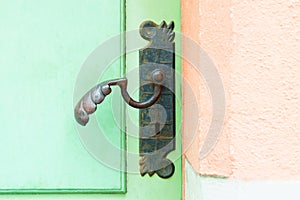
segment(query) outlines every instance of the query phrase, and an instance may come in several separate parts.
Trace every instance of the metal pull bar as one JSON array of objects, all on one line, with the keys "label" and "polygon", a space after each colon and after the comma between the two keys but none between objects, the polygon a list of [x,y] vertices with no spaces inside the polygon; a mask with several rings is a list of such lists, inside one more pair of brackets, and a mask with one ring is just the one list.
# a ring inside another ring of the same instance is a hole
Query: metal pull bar
[{"label": "metal pull bar", "polygon": [[89,119],[89,115],[95,112],[97,108],[97,104],[100,104],[105,98],[105,97],[111,93],[111,86],[120,86],[122,96],[126,103],[135,108],[140,108],[140,109],[149,107],[153,105],[157,101],[160,96],[162,91],[162,86],[158,83],[163,81],[163,73],[159,70],[153,72],[152,77],[153,81],[154,81],[153,85],[154,89],[153,96],[147,100],[143,102],[137,102],[131,98],[127,91],[127,86],[128,80],[125,78],[116,79],[103,82],[99,84],[93,88],[83,96],[76,106],[74,112],[76,121],[80,124],[84,126],[88,123]]}]

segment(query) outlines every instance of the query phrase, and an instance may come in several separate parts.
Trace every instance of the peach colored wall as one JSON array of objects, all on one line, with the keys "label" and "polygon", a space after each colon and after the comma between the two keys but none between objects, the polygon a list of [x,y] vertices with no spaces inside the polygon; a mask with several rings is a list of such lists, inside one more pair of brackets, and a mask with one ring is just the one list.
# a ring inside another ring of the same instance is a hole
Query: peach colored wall
[{"label": "peach colored wall", "polygon": [[[200,125],[199,125],[196,139],[185,154],[187,159],[198,173],[208,175],[215,175],[247,180],[260,179],[300,179],[300,27],[300,0],[222,0],[218,1],[210,0],[182,0],[182,28],[183,34],[193,38],[209,55],[215,63],[222,79],[225,90],[226,100],[226,117],[222,133],[217,145],[207,158],[200,160],[199,151],[207,133],[211,118],[212,112],[209,92],[202,78],[194,72],[193,68],[187,63],[183,61],[183,76],[188,80],[197,99]],[[195,103],[191,103],[187,85],[183,85],[183,135],[188,135],[190,124],[188,117],[190,110],[194,109]],[[183,44],[183,51],[188,53],[188,47]]]}]

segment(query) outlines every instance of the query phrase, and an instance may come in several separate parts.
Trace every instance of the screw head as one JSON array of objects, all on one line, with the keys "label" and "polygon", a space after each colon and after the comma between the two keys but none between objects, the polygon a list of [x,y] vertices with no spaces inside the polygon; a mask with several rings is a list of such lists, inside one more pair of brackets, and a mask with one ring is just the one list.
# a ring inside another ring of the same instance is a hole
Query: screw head
[{"label": "screw head", "polygon": [[160,83],[164,80],[164,75],[162,71],[161,70],[157,70],[152,73],[152,78],[155,82]]}]

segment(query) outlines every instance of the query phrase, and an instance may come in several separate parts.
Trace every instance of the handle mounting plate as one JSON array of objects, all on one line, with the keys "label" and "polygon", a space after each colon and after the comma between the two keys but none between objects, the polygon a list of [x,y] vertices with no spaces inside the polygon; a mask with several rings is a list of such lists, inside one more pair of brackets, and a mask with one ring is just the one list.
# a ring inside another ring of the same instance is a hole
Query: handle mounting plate
[{"label": "handle mounting plate", "polygon": [[174,39],[175,35],[173,31],[174,23],[172,22],[168,25],[164,21],[159,25],[158,25],[151,21],[145,21],[140,28],[140,33],[143,38],[149,41],[149,44],[144,48],[139,50],[140,78],[140,101],[144,101],[150,97],[154,90],[147,84],[151,78],[151,72],[158,70],[163,71],[164,76],[162,86],[162,92],[160,97],[155,104],[150,107],[140,110],[140,142],[139,146],[140,156],[140,172],[143,177],[147,173],[151,176],[156,173],[162,178],[168,178],[172,176],[175,169],[174,164],[170,160],[166,158],[167,154],[175,149],[175,101],[174,88],[175,82],[174,78],[175,62],[175,53],[174,55],[175,46]]}]

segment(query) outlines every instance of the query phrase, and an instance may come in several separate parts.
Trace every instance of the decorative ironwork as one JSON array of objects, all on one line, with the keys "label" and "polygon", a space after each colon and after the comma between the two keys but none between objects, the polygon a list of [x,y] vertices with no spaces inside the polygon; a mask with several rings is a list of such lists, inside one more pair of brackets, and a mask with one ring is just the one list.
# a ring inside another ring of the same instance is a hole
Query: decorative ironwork
[{"label": "decorative ironwork", "polygon": [[78,103],[75,108],[75,117],[78,123],[84,126],[89,122],[89,115],[95,112],[97,108],[97,104],[100,104],[111,91],[111,86],[120,86],[122,97],[131,106],[140,109],[140,140],[139,144],[140,148],[140,172],[143,177],[147,173],[151,176],[156,173],[163,178],[168,178],[172,176],[175,169],[174,164],[170,160],[166,158],[168,153],[175,150],[175,102],[174,87],[175,83],[174,76],[175,58],[174,53],[175,45],[174,41],[175,33],[173,32],[174,24],[172,21],[168,26],[164,20],[159,26],[151,21],[146,21],[140,25],[140,35],[149,42],[148,46],[139,52],[140,86],[140,102],[133,100],[127,92],[127,79],[123,78],[102,82],[85,94]]},{"label": "decorative ironwork", "polygon": [[151,21],[146,21],[140,25],[140,35],[149,42],[146,48],[140,50],[139,57],[140,69],[140,101],[145,101],[153,93],[153,89],[146,83],[150,80],[149,71],[156,69],[162,70],[167,78],[162,87],[162,94],[155,104],[148,108],[140,110],[140,142],[139,146],[141,159],[140,160],[140,172],[143,177],[147,173],[151,176],[156,173],[162,178],[168,178],[172,176],[175,169],[174,164],[170,160],[166,158],[167,154],[174,150],[175,150],[175,104],[174,87],[175,83],[174,76],[175,58],[174,53],[175,45],[174,41],[175,33],[173,32],[174,24],[172,21],[168,26],[164,20],[160,25],[158,25]]}]

